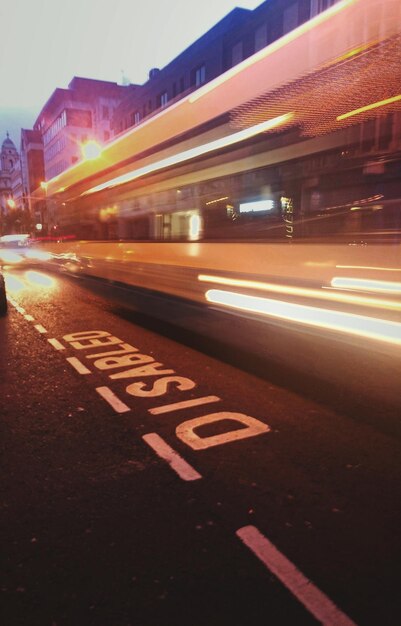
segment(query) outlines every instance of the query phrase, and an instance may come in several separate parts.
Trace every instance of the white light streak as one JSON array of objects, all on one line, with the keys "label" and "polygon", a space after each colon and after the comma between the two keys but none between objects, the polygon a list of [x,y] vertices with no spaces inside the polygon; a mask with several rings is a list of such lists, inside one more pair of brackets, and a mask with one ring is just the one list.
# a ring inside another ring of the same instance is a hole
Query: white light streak
[{"label": "white light streak", "polygon": [[302,305],[276,300],[246,295],[238,293],[213,289],[206,292],[206,299],[210,302],[235,309],[263,315],[288,321],[329,330],[337,331],[357,336],[381,341],[395,345],[401,346],[401,324],[396,322],[343,312]]},{"label": "white light streak", "polygon": [[129,172],[91,188],[81,194],[82,196],[98,192],[105,189],[127,183],[149,174],[171,166],[180,164],[195,158],[235,144],[282,125],[291,121],[294,117],[294,113],[287,113],[229,135],[171,156]]},{"label": "white light streak", "polygon": [[336,268],[342,269],[367,270],[384,271],[397,272],[401,274],[401,267],[393,267],[371,266],[367,266],[345,265],[336,265]]},{"label": "white light streak", "polygon": [[401,310],[401,301],[373,298],[346,293],[329,292],[316,289],[298,287],[241,279],[234,279],[220,276],[204,275],[202,274],[197,276],[199,281],[236,287],[247,288],[275,293],[319,299],[378,308],[383,308],[395,310]]},{"label": "white light streak", "polygon": [[363,279],[343,277],[334,277],[331,281],[332,287],[345,289],[358,290],[380,293],[401,294],[401,283],[397,282]]}]

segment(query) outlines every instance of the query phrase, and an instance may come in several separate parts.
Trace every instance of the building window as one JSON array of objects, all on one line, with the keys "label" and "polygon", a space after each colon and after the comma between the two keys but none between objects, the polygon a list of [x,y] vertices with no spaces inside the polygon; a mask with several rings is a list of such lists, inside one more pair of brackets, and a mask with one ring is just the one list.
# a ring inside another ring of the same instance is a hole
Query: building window
[{"label": "building window", "polygon": [[378,118],[377,122],[379,126],[379,132],[378,145],[379,149],[383,150],[388,148],[391,143],[393,136],[393,128],[394,118],[393,114],[389,114],[384,117]]},{"label": "building window", "polygon": [[136,111],[134,115],[134,123],[135,125],[139,124],[141,118],[140,113],[139,111]]},{"label": "building window", "polygon": [[291,4],[288,8],[284,10],[283,15],[283,35],[295,29],[298,25],[298,2],[294,2],[296,3]]},{"label": "building window", "polygon": [[83,128],[92,128],[92,115],[91,111],[87,110],[79,109],[67,109],[64,113],[66,113],[66,124],[69,126],[73,126]]},{"label": "building window", "polygon": [[46,161],[50,161],[66,147],[66,137],[62,135],[48,147],[47,149],[46,147]]},{"label": "building window", "polygon": [[57,134],[67,123],[67,119],[66,110],[64,110],[51,124],[43,135],[43,141],[45,147]]},{"label": "building window", "polygon": [[181,77],[180,80],[180,90],[179,90],[181,94],[185,89],[185,84],[184,77]]},{"label": "building window", "polygon": [[177,94],[177,92],[176,83],[174,82],[172,86],[172,97],[174,98]]},{"label": "building window", "polygon": [[334,5],[338,0],[311,0],[311,4],[310,15],[311,18],[330,7]]},{"label": "building window", "polygon": [[191,83],[197,87],[198,87],[205,83],[206,81],[206,69],[204,64],[200,66],[191,71]]},{"label": "building window", "polygon": [[168,101],[168,95],[167,91],[165,91],[158,95],[157,100],[158,108],[163,108],[167,105]]},{"label": "building window", "polygon": [[256,52],[263,48],[267,45],[267,25],[265,24],[256,29],[255,34],[255,52]]},{"label": "building window", "polygon": [[231,53],[231,66],[233,66],[237,64],[243,60],[243,45],[242,41],[238,41],[232,48]]},{"label": "building window", "polygon": [[109,107],[107,106],[103,106],[102,109],[102,117],[104,120],[108,120],[109,118]]}]

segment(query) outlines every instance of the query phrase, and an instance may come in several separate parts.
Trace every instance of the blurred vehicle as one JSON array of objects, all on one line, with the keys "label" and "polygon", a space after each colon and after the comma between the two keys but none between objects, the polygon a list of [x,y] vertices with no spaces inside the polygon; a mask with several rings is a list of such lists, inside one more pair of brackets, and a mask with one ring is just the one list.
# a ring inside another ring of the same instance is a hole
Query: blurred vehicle
[{"label": "blurred vehicle", "polygon": [[30,234],[8,234],[0,237],[0,262],[4,265],[15,265],[24,261],[30,241]]},{"label": "blurred vehicle", "polygon": [[120,291],[124,302],[132,301],[137,309],[286,365],[292,377],[301,372],[352,390],[355,397],[374,398],[384,405],[400,405],[399,374],[401,363],[401,100],[401,5],[399,0],[347,0],[338,3],[159,113],[111,141],[96,160],[80,162],[47,183],[48,211],[60,241],[46,246],[53,267]]}]

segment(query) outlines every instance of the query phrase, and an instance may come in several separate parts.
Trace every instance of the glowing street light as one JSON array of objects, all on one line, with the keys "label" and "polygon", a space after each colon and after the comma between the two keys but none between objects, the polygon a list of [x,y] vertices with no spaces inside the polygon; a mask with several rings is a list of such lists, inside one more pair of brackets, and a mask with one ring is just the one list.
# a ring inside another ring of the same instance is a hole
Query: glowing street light
[{"label": "glowing street light", "polygon": [[7,198],[7,204],[10,209],[14,209],[16,208],[16,204],[14,199],[13,198],[9,198],[8,200]]},{"label": "glowing street light", "polygon": [[81,151],[83,156],[85,160],[92,160],[98,158],[101,154],[101,146],[94,140],[89,140],[89,141],[81,145]]}]

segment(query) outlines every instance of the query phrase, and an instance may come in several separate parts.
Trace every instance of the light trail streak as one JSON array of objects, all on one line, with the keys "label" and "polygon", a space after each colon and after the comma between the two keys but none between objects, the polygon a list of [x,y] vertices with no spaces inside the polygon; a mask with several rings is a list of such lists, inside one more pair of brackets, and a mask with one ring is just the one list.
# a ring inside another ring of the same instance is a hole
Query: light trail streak
[{"label": "light trail streak", "polygon": [[81,196],[92,194],[108,188],[131,182],[141,177],[158,171],[165,168],[179,164],[235,144],[282,125],[291,121],[294,117],[294,113],[287,113],[221,138],[171,156],[129,172],[84,191]]},{"label": "light trail streak", "polygon": [[341,121],[368,111],[397,102],[401,101],[401,94],[396,96],[379,101],[370,104],[353,110],[341,115],[337,116],[336,120]]},{"label": "light trail streak", "polygon": [[401,324],[381,319],[332,310],[325,309],[247,295],[237,293],[214,289],[207,291],[205,295],[208,302],[235,309],[319,328],[326,330],[330,330],[401,346]]},{"label": "light trail streak", "polygon": [[323,291],[316,289],[288,286],[249,280],[235,279],[209,275],[199,274],[198,281],[229,286],[239,287],[284,294],[289,295],[320,299],[356,305],[361,305],[369,307],[392,309],[393,310],[401,310],[401,301],[373,298],[350,294]]}]

